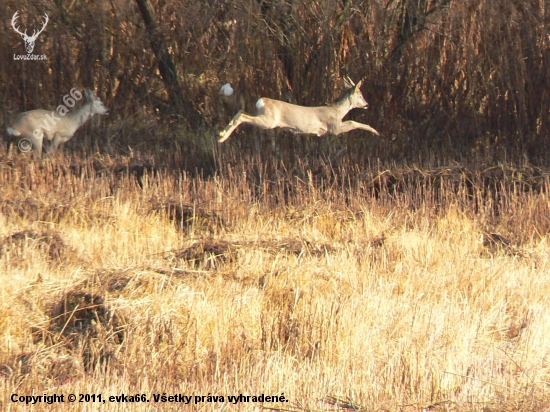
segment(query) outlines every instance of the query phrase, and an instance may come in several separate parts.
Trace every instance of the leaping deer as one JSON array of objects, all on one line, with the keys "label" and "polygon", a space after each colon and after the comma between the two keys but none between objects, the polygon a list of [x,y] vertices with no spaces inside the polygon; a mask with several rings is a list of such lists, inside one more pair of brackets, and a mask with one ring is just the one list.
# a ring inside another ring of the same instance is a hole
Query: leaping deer
[{"label": "leaping deer", "polygon": [[355,85],[348,77],[347,83],[349,87],[343,95],[335,102],[327,106],[309,107],[296,105],[277,100],[262,97],[256,102],[257,116],[252,116],[241,110],[237,114],[220,134],[219,143],[226,141],[237,127],[244,122],[265,129],[271,129],[279,127],[287,129],[294,133],[314,134],[320,136],[330,133],[336,135],[356,129],[366,130],[379,135],[375,129],[368,125],[353,121],[342,121],[343,117],[351,110],[355,108],[367,109],[368,105],[360,90],[362,80]]},{"label": "leaping deer", "polygon": [[25,46],[28,54],[32,53],[34,48],[36,39],[44,30],[49,20],[47,13],[45,13],[44,18],[44,22],[42,28],[37,32],[35,29],[32,36],[27,36],[27,29],[24,33],[19,30],[19,27],[16,26],[16,22],[18,18],[18,10],[13,16],[11,23],[13,28],[17,33],[21,35],[25,43]]},{"label": "leaping deer", "polygon": [[65,113],[38,109],[25,112],[18,115],[12,125],[6,129],[9,135],[22,139],[26,139],[31,142],[35,154],[41,158],[44,137],[52,141],[48,152],[54,152],[58,148],[60,144],[67,142],[84,123],[95,114],[105,115],[108,111],[99,97],[95,96],[93,92],[84,88],[84,95],[87,101],[80,109]]}]

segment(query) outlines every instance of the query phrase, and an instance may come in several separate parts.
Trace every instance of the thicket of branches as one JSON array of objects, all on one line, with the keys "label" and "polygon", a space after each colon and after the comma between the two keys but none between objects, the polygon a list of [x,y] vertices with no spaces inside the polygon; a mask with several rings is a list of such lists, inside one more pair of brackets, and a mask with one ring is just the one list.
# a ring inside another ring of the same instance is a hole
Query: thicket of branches
[{"label": "thicket of branches", "polygon": [[[350,117],[370,124],[384,134],[381,139],[358,131],[335,138],[294,137],[284,133],[278,134],[277,149],[282,157],[341,147],[357,162],[373,157],[412,160],[429,156],[452,158],[473,155],[485,159],[518,158],[526,156],[532,161],[550,160],[546,143],[549,127],[550,91],[550,4],[544,0],[228,0],[74,1],[8,0],[0,10],[3,40],[0,44],[1,115],[5,127],[17,111],[56,106],[72,87],[94,87],[111,112],[86,144],[109,151],[129,146],[143,150],[152,141],[183,141],[198,146],[212,139],[239,107],[225,107],[217,94],[222,84],[230,81],[240,94],[239,104],[252,112],[255,98],[264,95],[307,105],[317,105],[332,101],[339,93],[340,79],[346,74],[356,81],[365,76],[363,92],[370,104],[370,110],[351,112]],[[14,11],[20,10],[20,25],[30,33],[39,25],[39,16],[47,12],[51,20],[37,40],[34,53],[47,55],[48,61],[16,61],[12,54],[24,54],[22,38],[10,28]],[[245,127],[226,144],[239,150],[257,150],[258,138]],[[149,22],[143,7],[149,4]]]}]

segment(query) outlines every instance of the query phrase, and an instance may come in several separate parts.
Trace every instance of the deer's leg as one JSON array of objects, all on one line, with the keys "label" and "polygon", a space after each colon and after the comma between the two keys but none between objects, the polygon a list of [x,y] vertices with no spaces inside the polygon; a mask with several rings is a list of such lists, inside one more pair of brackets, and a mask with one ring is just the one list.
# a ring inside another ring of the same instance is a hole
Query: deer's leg
[{"label": "deer's leg", "polygon": [[368,125],[353,121],[345,121],[340,124],[340,126],[333,133],[337,135],[343,133],[348,132],[355,129],[360,129],[369,131],[377,135],[379,135],[379,134],[375,129]]},{"label": "deer's leg", "polygon": [[242,123],[252,124],[265,129],[270,129],[276,126],[267,121],[267,118],[262,115],[257,116],[253,116],[248,114],[241,110],[237,114],[228,125],[220,134],[219,142],[221,143],[227,140],[235,129]]},{"label": "deer's leg", "polygon": [[32,144],[32,148],[35,154],[38,158],[42,158],[42,149],[44,134],[42,130],[38,129],[36,129],[28,138],[28,140],[30,140]]},{"label": "deer's leg", "polygon": [[247,115],[244,111],[240,110],[233,118],[230,122],[222,132],[220,132],[220,137],[219,142],[221,143],[227,140],[233,132],[243,121],[242,119],[246,116],[250,117],[252,116]]},{"label": "deer's leg", "polygon": [[42,140],[39,140],[33,145],[33,149],[38,158],[41,158],[42,156],[42,144],[43,144]]},{"label": "deer's leg", "polygon": [[59,145],[65,143],[68,139],[61,137],[57,132],[52,140],[52,142],[49,151],[51,153],[52,153],[58,150]]}]

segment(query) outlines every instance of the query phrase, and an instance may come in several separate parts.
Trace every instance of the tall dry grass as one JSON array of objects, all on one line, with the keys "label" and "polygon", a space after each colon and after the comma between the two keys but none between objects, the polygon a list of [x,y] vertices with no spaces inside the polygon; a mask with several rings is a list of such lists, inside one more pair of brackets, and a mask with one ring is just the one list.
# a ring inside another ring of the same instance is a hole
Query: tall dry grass
[{"label": "tall dry grass", "polygon": [[[0,410],[29,410],[27,406],[10,402],[10,395],[53,394],[145,394],[152,402],[131,405],[132,410],[258,410],[325,411],[336,410],[447,411],[541,411],[548,410],[549,284],[549,171],[529,166],[498,165],[491,168],[468,168],[459,164],[411,166],[384,165],[358,166],[311,159],[289,165],[277,160],[268,165],[256,158],[229,161],[213,175],[190,174],[170,166],[152,168],[147,157],[63,157],[39,161],[1,156],[0,167]],[[203,403],[188,405],[153,403],[156,393],[196,395],[284,395],[289,403]],[[128,410],[128,403],[35,405],[33,410]],[[181,161],[175,153],[166,163]]]}]

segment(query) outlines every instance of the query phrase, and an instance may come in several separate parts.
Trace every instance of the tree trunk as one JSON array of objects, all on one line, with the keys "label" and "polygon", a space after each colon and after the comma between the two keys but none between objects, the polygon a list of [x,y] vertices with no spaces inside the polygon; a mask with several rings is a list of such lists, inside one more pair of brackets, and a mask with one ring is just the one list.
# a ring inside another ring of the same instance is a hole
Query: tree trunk
[{"label": "tree trunk", "polygon": [[159,71],[166,88],[171,101],[173,105],[183,108],[186,114],[186,117],[190,123],[198,123],[199,120],[192,103],[183,98],[183,90],[179,82],[176,68],[164,40],[156,23],[156,19],[155,12],[150,0],[136,0],[144,21],[150,40],[152,49],[159,62]]}]

